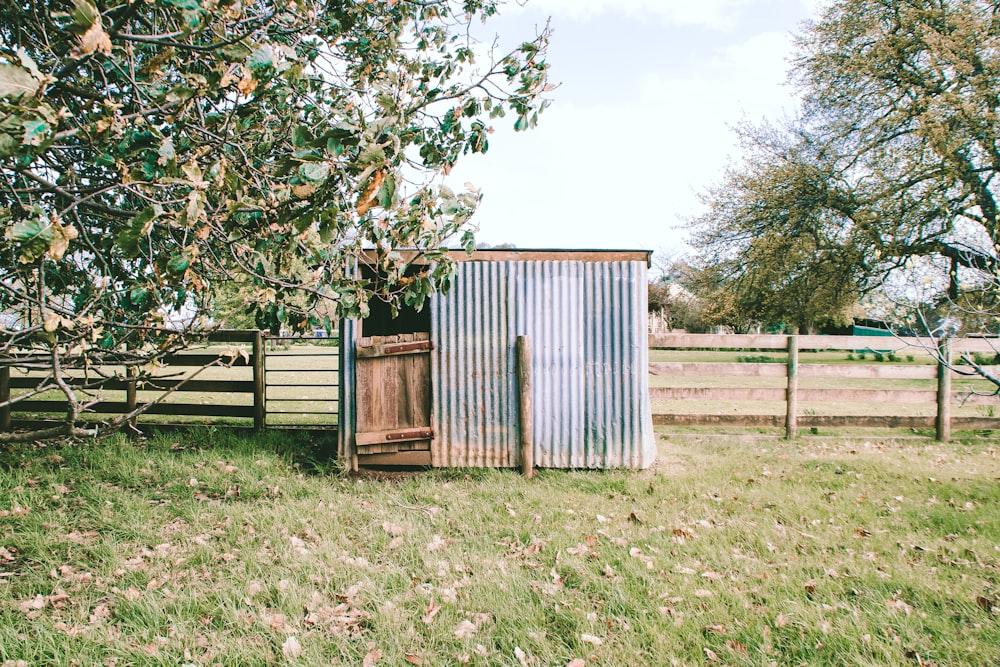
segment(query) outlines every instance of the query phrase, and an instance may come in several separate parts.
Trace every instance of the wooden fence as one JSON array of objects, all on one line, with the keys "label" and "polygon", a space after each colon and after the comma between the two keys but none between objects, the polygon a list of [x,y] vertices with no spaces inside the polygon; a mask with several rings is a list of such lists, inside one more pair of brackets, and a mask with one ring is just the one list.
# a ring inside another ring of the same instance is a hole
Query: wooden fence
[{"label": "wooden fence", "polygon": [[[651,383],[650,396],[656,406],[656,401],[767,401],[784,403],[784,414],[746,414],[654,413],[654,422],[661,425],[715,425],[784,427],[787,437],[796,437],[799,427],[934,428],[938,439],[947,441],[952,429],[1000,429],[1000,419],[989,416],[951,416],[954,405],[985,405],[990,416],[998,398],[952,389],[952,378],[962,376],[945,364],[863,363],[800,363],[800,351],[839,351],[850,354],[927,356],[927,339],[865,336],[813,336],[650,334],[651,349],[686,351],[682,356],[695,356],[694,350],[743,351],[768,351],[785,353],[785,363],[666,361],[650,362]],[[754,384],[753,378],[784,378],[783,387],[692,386],[656,386],[655,377],[698,378],[691,384],[706,383],[705,378],[743,378],[743,384]],[[952,341],[942,349],[947,356],[968,353],[997,354],[994,345],[1000,342],[966,337]],[[856,404],[869,407],[848,415],[804,413],[799,407],[801,402]],[[895,406],[934,405],[934,416],[885,415],[879,406]],[[813,384],[871,381],[878,388],[800,388],[799,379],[814,379]],[[897,388],[891,387],[892,381],[926,381],[927,388]]]},{"label": "wooden fence", "polygon": [[[264,348],[262,331],[218,331],[207,336],[207,343],[216,346],[170,355],[163,360],[161,377],[137,377],[130,371],[119,369],[115,378],[106,381],[70,368],[67,372],[67,383],[82,390],[96,391],[113,398],[95,403],[87,411],[96,414],[125,415],[143,406],[140,394],[161,394],[169,390],[188,397],[196,393],[215,399],[198,402],[171,401],[150,405],[143,414],[178,417],[237,418],[253,424],[254,428],[263,428],[266,420]],[[25,400],[0,408],[0,431],[10,431],[14,413],[41,415],[66,412],[66,400],[47,397]],[[19,391],[34,390],[44,378],[43,374],[19,371],[16,362],[5,360],[6,364],[0,369],[0,402],[8,400]],[[220,361],[226,366],[220,377],[205,379],[184,377],[187,373]],[[217,345],[244,346],[245,356],[229,348],[221,348]],[[228,400],[218,400],[224,395]]]}]

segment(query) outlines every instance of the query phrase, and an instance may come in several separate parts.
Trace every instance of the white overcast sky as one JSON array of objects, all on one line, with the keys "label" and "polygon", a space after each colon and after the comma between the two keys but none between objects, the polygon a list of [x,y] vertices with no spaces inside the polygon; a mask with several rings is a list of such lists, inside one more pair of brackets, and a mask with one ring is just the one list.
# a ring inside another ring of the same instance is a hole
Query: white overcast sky
[{"label": "white overcast sky", "polygon": [[512,4],[484,27],[508,46],[529,38],[551,17],[553,32],[549,53],[553,105],[541,116],[536,130],[514,134],[512,117],[496,120],[486,156],[464,156],[448,181],[458,187],[468,180],[485,193],[475,220],[479,226],[478,241],[495,245],[511,242],[520,248],[631,248],[678,252],[684,250],[683,220],[702,210],[697,195],[720,180],[724,167],[737,150],[732,127],[743,120],[778,119],[795,108],[794,90],[785,84],[794,33],[816,12],[821,0],[530,0],[523,8]]}]

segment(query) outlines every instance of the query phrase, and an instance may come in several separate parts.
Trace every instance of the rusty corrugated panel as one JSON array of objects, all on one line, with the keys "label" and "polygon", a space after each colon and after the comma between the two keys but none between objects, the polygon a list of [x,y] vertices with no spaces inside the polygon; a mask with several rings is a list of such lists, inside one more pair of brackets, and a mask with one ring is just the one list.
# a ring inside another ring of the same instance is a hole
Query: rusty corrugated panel
[{"label": "rusty corrugated panel", "polygon": [[436,438],[431,447],[434,466],[517,466],[519,426],[513,340],[521,334],[532,337],[534,384],[535,461],[541,467],[579,468],[646,467],[656,454],[648,396],[646,325],[646,264],[636,261],[596,262],[570,261],[512,262],[459,263],[451,292],[432,301],[432,339],[435,345],[432,378]]}]

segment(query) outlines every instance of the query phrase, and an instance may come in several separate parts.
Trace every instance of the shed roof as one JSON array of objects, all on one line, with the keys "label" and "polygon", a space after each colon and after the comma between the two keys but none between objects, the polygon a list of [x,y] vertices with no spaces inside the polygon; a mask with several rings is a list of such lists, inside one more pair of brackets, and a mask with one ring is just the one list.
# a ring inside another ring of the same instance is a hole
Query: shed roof
[{"label": "shed roof", "polygon": [[[592,262],[643,261],[650,267],[652,250],[626,249],[534,249],[502,248],[483,248],[475,250],[471,256],[461,249],[451,249],[448,257],[457,262],[498,261],[569,261]],[[408,262],[413,261],[420,253],[412,248],[395,250]],[[367,250],[365,259],[369,263],[374,263],[374,258],[369,256],[374,250]]]}]

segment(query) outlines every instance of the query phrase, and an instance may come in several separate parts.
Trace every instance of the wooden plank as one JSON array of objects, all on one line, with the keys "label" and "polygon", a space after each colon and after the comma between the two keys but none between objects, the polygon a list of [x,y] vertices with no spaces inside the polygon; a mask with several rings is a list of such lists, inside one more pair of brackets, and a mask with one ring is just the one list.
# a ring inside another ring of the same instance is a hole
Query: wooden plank
[{"label": "wooden plank", "polygon": [[[254,417],[253,406],[214,405],[171,403],[161,403],[150,407],[143,414],[233,417]],[[11,408],[17,412],[66,412],[66,401],[38,401],[30,400],[14,404]],[[100,414],[125,414],[128,409],[128,403],[121,401],[103,401],[88,408],[89,412]]]},{"label": "wooden plank", "polygon": [[431,341],[417,341],[405,343],[398,343],[364,346],[358,346],[357,351],[357,358],[365,358],[391,356],[398,355],[427,354],[433,349],[433,345]]},{"label": "wooden plank", "polygon": [[251,357],[252,363],[254,422],[254,430],[262,430],[266,424],[266,407],[265,354],[263,337],[261,331],[256,331],[253,337],[253,345]]},{"label": "wooden plank", "polygon": [[169,355],[163,359],[164,366],[189,367],[202,367],[218,361],[221,359],[224,365],[230,365],[234,367],[248,367],[252,365],[252,360],[244,358],[238,354],[234,359],[226,355],[199,353],[181,353],[173,355]]},{"label": "wooden plank", "polygon": [[[931,390],[854,389],[797,389],[797,397],[800,402],[831,402],[876,404],[881,403],[934,403],[936,399],[936,392]],[[743,388],[725,387],[715,388],[693,387],[650,387],[650,398],[657,400],[741,401],[787,401],[787,388]]]},{"label": "wooden plank", "polygon": [[[842,416],[814,416],[799,416],[797,421],[800,428],[838,427],[873,428],[920,428],[929,429],[934,427],[935,418],[928,416],[880,416],[864,415]],[[701,426],[784,427],[785,415],[748,415],[728,414],[720,415],[698,414],[653,414],[654,425],[675,426]],[[967,426],[966,428],[991,428],[983,426]],[[994,418],[994,424],[1000,421]]]},{"label": "wooden plank", "polygon": [[423,428],[416,428],[400,429],[380,431],[357,432],[355,437],[356,443],[359,447],[361,446],[392,442],[399,442],[428,439],[434,436],[433,429],[427,427]]},{"label": "wooden plank", "polygon": [[654,400],[690,400],[713,401],[784,401],[786,397],[786,389],[780,388],[688,387],[651,387],[649,391],[650,398]]},{"label": "wooden plank", "polygon": [[948,370],[952,360],[951,353],[951,342],[946,338],[942,343],[940,350],[941,358],[938,365],[937,405],[936,426],[936,439],[940,442],[947,442],[950,438],[951,402],[952,395],[951,388],[951,374]]},{"label": "wooden plank", "polygon": [[[652,251],[645,250],[612,249],[606,250],[514,249],[477,249],[471,256],[462,250],[451,250],[447,254],[450,259],[457,262],[512,261],[559,261],[604,262],[639,261],[645,262],[649,267]],[[405,263],[420,262],[423,258],[416,250],[397,250]],[[377,263],[377,258],[373,251],[365,251],[362,261],[369,264]]]},{"label": "wooden plank", "polygon": [[799,395],[798,388],[798,335],[789,335],[787,341],[787,347],[788,353],[786,371],[787,376],[786,395],[786,418],[785,422],[786,434],[786,439],[794,439],[797,434],[797,408]]},{"label": "wooden plank", "polygon": [[649,367],[649,372],[654,375],[664,375],[680,377],[700,377],[711,376],[734,377],[785,377],[787,371],[785,363],[698,362],[650,362]]},{"label": "wooden plank", "polygon": [[[731,350],[754,349],[784,349],[787,345],[787,337],[782,335],[699,334],[650,334],[648,343],[650,348],[683,349],[726,349]],[[805,335],[799,337],[800,350],[868,351],[919,352],[931,349],[929,338],[882,336],[847,336]],[[1000,339],[974,338],[960,338],[953,341],[953,351],[957,353],[966,352],[997,353],[1000,349]]]},{"label": "wooden plank", "polygon": [[532,350],[531,339],[525,335],[516,336],[515,345],[520,427],[519,432],[519,444],[522,474],[530,479],[534,474],[534,450],[532,366]]},{"label": "wooden plank", "polygon": [[257,337],[263,335],[261,331],[255,330],[219,330],[208,334],[207,339],[210,342],[237,343],[253,343]]},{"label": "wooden plank", "polygon": [[410,466],[429,467],[431,464],[431,455],[429,451],[413,451],[409,452],[402,452],[383,454],[362,455],[359,453],[357,458],[359,466]]},{"label": "wooden plank", "polygon": [[[0,404],[10,400],[10,389],[11,387],[10,368],[5,366],[0,368]],[[11,430],[11,405],[0,407],[0,432],[7,432]]]},{"label": "wooden plank", "polygon": [[366,454],[389,453],[415,451],[429,451],[430,447],[430,440],[418,440],[395,443],[388,443],[357,446],[357,454],[362,455]]},{"label": "wooden plank", "polygon": [[[246,380],[191,380],[175,391],[182,392],[219,393],[252,393],[254,388],[253,382]],[[102,389],[110,391],[128,390],[129,380],[114,379],[105,381],[97,381],[91,380],[89,384],[81,382],[85,378],[76,378],[69,377],[65,379],[70,386],[85,389]],[[152,378],[137,381],[137,391],[159,391],[173,388],[181,383],[184,379],[163,379]],[[34,389],[42,378],[38,377],[22,377],[11,378],[10,387],[17,389]]]},{"label": "wooden plank", "polygon": [[842,378],[865,379],[935,379],[937,375],[936,365],[895,365],[887,362],[886,364],[801,364],[799,368],[800,377],[807,378]]}]

